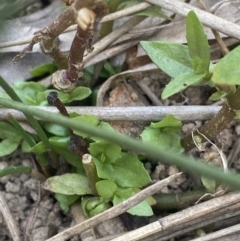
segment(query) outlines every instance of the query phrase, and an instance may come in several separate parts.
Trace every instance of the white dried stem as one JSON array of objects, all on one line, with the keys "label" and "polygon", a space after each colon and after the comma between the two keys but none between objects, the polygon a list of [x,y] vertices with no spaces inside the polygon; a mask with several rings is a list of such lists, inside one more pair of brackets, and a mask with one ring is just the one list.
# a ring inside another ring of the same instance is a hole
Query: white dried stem
[{"label": "white dried stem", "polygon": [[12,237],[13,241],[21,241],[21,238],[19,229],[12,215],[11,214],[10,210],[6,202],[2,192],[0,192],[0,211],[2,214],[9,230]]},{"label": "white dried stem", "polygon": [[[217,112],[222,108],[218,106],[143,106],[145,107],[139,106],[141,107],[66,107],[69,113],[75,112],[81,115],[91,115],[96,117],[100,120],[109,121],[158,121],[171,114],[180,120],[185,121],[208,120],[214,117]],[[7,119],[7,115],[10,114],[18,120],[26,120],[23,114],[19,111],[5,108],[0,108],[0,119]],[[40,110],[48,111],[52,113],[58,113],[58,110],[54,107],[34,106]]]},{"label": "white dried stem", "polygon": [[169,11],[180,15],[181,16],[186,17],[189,12],[190,11],[194,11],[197,15],[202,24],[208,27],[218,31],[222,33],[240,40],[240,26],[236,24],[219,17],[186,3],[176,0],[168,1],[170,0],[146,0],[146,2],[162,7],[164,9],[169,10]]}]

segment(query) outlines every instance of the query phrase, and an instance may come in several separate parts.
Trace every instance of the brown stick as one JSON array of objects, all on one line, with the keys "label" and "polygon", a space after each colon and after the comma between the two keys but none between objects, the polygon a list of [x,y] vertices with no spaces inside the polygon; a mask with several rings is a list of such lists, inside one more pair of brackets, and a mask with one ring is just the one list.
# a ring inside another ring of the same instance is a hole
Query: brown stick
[{"label": "brown stick", "polygon": [[[240,109],[240,88],[238,88],[234,94],[230,94],[227,98],[227,103],[225,103],[219,112],[209,121],[202,126],[198,131],[209,139],[211,139],[214,137],[227,127],[230,123],[235,117],[236,115],[235,111]],[[185,150],[186,151],[188,151],[195,147],[195,144],[192,138],[192,134],[194,136],[198,136],[201,138],[203,138],[199,135],[198,135],[197,130],[191,134],[183,138],[181,142],[182,146]],[[201,141],[205,143],[206,140]]]}]

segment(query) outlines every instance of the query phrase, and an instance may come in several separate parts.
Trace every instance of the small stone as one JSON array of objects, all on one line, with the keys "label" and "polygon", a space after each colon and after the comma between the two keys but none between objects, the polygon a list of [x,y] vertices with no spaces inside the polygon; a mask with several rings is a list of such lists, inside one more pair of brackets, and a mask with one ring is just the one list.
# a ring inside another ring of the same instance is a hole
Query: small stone
[{"label": "small stone", "polygon": [[7,182],[5,186],[6,192],[17,193],[20,191],[20,183],[15,183],[8,181],[10,182]]},{"label": "small stone", "polygon": [[32,240],[37,241],[42,241],[47,239],[48,237],[47,238],[48,231],[48,227],[40,227],[38,228],[33,230],[32,235]]}]

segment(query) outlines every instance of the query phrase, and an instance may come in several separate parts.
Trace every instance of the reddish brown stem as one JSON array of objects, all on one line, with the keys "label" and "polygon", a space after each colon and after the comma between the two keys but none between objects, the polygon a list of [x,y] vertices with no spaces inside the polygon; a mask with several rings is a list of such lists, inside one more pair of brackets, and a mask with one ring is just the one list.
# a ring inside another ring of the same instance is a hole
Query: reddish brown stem
[{"label": "reddish brown stem", "polygon": [[83,31],[78,25],[77,30],[77,31],[72,43],[69,56],[69,67],[66,74],[71,82],[76,82],[82,75],[82,61],[84,56],[84,52],[88,44],[90,33],[91,35],[91,30],[89,30]]},{"label": "reddish brown stem", "polygon": [[[69,148],[70,151],[73,152],[81,157],[88,152],[87,147],[88,149],[88,143],[82,137],[75,135],[71,129],[71,134]],[[49,104],[55,106],[63,116],[69,117],[69,115],[65,107],[58,97],[58,96],[57,92],[53,91],[52,92],[51,91],[47,97],[47,100]]]},{"label": "reddish brown stem", "polygon": [[[235,93],[231,94],[227,97],[227,101],[220,110],[215,117],[203,125],[198,131],[209,139],[212,139],[229,125],[231,121],[235,118],[236,114],[235,112],[236,110],[240,110],[240,88],[238,88]],[[183,138],[181,142],[182,146],[185,150],[186,151],[188,151],[195,147],[195,144],[192,138],[192,134],[190,134]],[[193,132],[193,136],[199,136],[202,140],[202,136],[197,133],[197,129]],[[205,142],[206,140],[205,139],[201,142]]]},{"label": "reddish brown stem", "polygon": [[[37,43],[41,42],[41,45],[44,52],[45,53],[49,54],[51,57],[58,56],[60,51],[54,45],[54,41],[59,35],[63,31],[70,26],[75,23],[75,13],[74,9],[71,7],[65,11],[55,20],[47,27],[41,30],[34,33],[34,36],[30,44],[20,52],[15,58],[14,56],[13,62],[16,62],[25,56],[28,52],[32,51],[33,46]],[[60,57],[61,61],[65,62],[66,60],[64,61],[62,60],[63,56]],[[54,60],[58,63],[58,58]],[[52,51],[54,52],[52,56],[51,55]]]}]

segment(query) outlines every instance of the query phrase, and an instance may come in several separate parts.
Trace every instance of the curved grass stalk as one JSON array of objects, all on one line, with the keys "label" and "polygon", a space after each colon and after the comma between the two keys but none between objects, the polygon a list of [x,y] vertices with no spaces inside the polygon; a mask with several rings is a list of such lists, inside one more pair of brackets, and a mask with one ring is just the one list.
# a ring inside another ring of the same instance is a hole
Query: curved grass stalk
[{"label": "curved grass stalk", "polygon": [[0,98],[0,105],[6,107],[19,110],[23,112],[40,118],[46,121],[62,125],[71,129],[85,132],[92,136],[98,137],[118,144],[122,146],[137,152],[143,153],[152,158],[163,163],[170,165],[175,165],[185,171],[189,173],[194,173],[210,177],[220,182],[224,183],[228,185],[234,189],[240,189],[240,175],[230,172],[226,174],[218,167],[212,167],[202,162],[198,159],[196,159],[183,155],[176,154],[168,151],[164,151],[158,146],[154,145],[151,143],[142,143],[141,141],[128,137],[122,135],[117,133],[110,132],[105,130],[103,131],[97,127],[88,124],[77,120],[72,119],[45,111],[38,112],[40,111],[34,107],[10,100],[2,98]]}]

